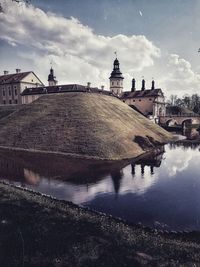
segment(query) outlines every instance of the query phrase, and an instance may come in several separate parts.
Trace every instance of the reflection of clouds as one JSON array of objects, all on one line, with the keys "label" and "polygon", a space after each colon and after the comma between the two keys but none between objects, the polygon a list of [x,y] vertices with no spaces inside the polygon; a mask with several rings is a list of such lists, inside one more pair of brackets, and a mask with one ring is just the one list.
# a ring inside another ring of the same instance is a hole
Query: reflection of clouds
[{"label": "reflection of clouds", "polygon": [[105,179],[95,184],[89,185],[75,185],[71,183],[63,182],[61,181],[49,180],[45,178],[41,178],[41,182],[40,183],[37,187],[37,191],[39,191],[46,194],[51,195],[59,199],[64,199],[70,201],[71,201],[76,204],[81,204],[81,203],[89,201],[95,197],[96,195],[105,193],[109,193],[113,192],[113,187],[112,180],[110,179]]},{"label": "reflection of clouds", "polygon": [[[37,190],[43,193],[54,196],[54,197],[71,201],[74,203],[79,204],[84,203],[90,201],[97,196],[103,194],[108,193],[114,193],[114,182],[111,176],[109,175],[102,180],[95,184],[86,185],[74,185],[74,184],[57,180],[50,180],[42,177],[40,183],[37,187]],[[124,175],[121,181],[119,192],[120,194],[133,193],[140,195],[144,193],[156,182],[158,178],[157,174],[151,175],[150,172],[150,167],[145,166],[145,172],[142,176],[141,171],[141,166],[136,164],[135,171],[135,176],[133,177],[131,173],[131,165],[129,165],[123,169]]]},{"label": "reflection of clouds", "polygon": [[27,184],[36,185],[39,183],[40,179],[40,178],[39,174],[37,174],[33,172],[30,170],[24,168],[24,177]]},{"label": "reflection of clouds", "polygon": [[36,190],[46,194],[51,195],[59,199],[64,199],[79,204],[89,202],[101,194],[113,194],[116,190],[120,195],[124,195],[128,193],[132,193],[138,195],[138,196],[146,193],[151,188],[161,181],[169,179],[171,177],[178,177],[178,173],[184,172],[189,168],[196,168],[198,171],[198,165],[200,154],[197,150],[193,150],[189,147],[185,152],[182,147],[177,147],[172,150],[171,151],[170,146],[166,146],[165,160],[162,161],[161,167],[158,168],[154,167],[154,173],[150,166],[138,165],[133,166],[129,165],[122,169],[121,171],[117,169],[111,174],[104,176],[99,182],[80,184],[73,184],[72,182],[62,181],[58,179],[49,179],[38,175],[31,171],[24,168],[24,176],[28,184]]},{"label": "reflection of clouds", "polygon": [[158,177],[157,173],[154,173],[152,176],[150,173],[150,167],[145,165],[144,174],[141,173],[141,167],[140,165],[136,165],[135,168],[135,173],[134,178],[131,174],[131,165],[128,165],[128,166],[124,168],[124,178],[122,181],[121,187],[120,189],[120,193],[124,194],[128,192],[130,193],[134,193],[139,195],[143,194],[154,184],[155,184],[158,179]]},{"label": "reflection of clouds", "polygon": [[[197,156],[197,155],[196,151],[193,150],[189,148],[188,147],[186,152],[184,152],[182,147],[176,147],[178,148],[171,150],[167,145],[166,148],[166,159],[167,160],[163,161],[163,166],[165,170],[166,171],[167,171],[169,176],[172,177],[176,175],[178,171],[179,172],[182,172],[188,168],[190,160]],[[198,160],[197,157],[196,159]]]}]

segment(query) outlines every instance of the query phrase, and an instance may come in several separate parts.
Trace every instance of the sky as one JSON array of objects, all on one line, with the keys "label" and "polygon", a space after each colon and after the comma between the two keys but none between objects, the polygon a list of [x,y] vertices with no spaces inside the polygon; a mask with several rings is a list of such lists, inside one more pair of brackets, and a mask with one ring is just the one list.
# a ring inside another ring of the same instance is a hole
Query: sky
[{"label": "sky", "polygon": [[124,91],[130,91],[132,78],[136,78],[136,88],[140,91],[142,76],[146,81],[146,87],[150,88],[153,77],[157,88],[162,88],[166,96],[173,94],[180,96],[187,94],[200,93],[200,54],[198,50],[200,46],[200,37],[199,33],[200,25],[200,0],[194,0],[84,0],[31,0],[31,4],[27,5],[9,0],[0,0],[3,11],[0,15],[0,73],[7,69],[12,74],[17,67],[24,71],[33,70],[46,85],[51,63],[54,69],[59,84],[77,83],[85,85],[89,82],[95,87],[103,85],[109,90],[109,77],[112,70],[115,57],[115,50],[120,63],[120,67],[124,77]]}]

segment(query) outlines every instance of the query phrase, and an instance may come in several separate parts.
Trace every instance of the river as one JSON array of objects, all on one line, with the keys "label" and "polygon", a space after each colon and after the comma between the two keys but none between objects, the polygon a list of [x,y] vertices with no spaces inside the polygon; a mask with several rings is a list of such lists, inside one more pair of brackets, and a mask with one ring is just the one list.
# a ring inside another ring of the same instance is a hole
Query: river
[{"label": "river", "polygon": [[10,153],[0,152],[0,179],[19,186],[28,188],[54,197],[60,199],[71,201],[79,205],[112,215],[133,223],[140,223],[146,226],[160,229],[181,231],[184,230],[200,230],[200,145],[189,144],[189,145],[172,143],[164,146],[158,151],[152,155],[136,161],[125,161],[114,163],[103,163],[72,159],[54,155],[50,156],[34,156],[24,153]]}]

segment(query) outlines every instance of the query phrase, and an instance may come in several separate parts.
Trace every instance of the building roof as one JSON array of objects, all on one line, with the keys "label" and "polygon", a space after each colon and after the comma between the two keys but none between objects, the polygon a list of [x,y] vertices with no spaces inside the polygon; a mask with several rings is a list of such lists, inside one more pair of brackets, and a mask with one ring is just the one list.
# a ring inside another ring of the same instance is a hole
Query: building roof
[{"label": "building roof", "polygon": [[15,83],[22,81],[26,76],[32,73],[34,74],[41,83],[42,84],[43,84],[40,80],[35,74],[34,72],[30,71],[26,72],[22,72],[11,74],[1,75],[0,78],[0,84],[4,84]]},{"label": "building roof", "polygon": [[121,96],[119,97],[122,99],[134,98],[151,97],[164,96],[162,91],[159,87],[158,89],[146,89],[142,91],[143,90],[139,90],[132,92],[133,91],[129,91],[123,92]]},{"label": "building roof", "polygon": [[76,91],[77,92],[87,92],[98,93],[102,93],[108,95],[113,95],[112,92],[96,88],[97,87],[90,87],[77,84],[69,84],[65,85],[61,85],[49,86],[36,87],[30,88],[26,88],[21,94],[22,96],[29,95],[49,94],[57,93],[72,92]]},{"label": "building roof", "polygon": [[113,71],[112,71],[109,79],[116,78],[120,79],[124,79],[124,78],[121,71],[120,72],[119,62],[117,58],[114,60],[113,67]]}]

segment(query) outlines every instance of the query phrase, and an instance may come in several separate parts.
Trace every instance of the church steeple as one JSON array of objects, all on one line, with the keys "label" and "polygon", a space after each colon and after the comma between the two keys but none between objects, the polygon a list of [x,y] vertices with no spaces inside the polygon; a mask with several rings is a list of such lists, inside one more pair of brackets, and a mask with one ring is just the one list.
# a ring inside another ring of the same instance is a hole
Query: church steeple
[{"label": "church steeple", "polygon": [[50,73],[48,76],[49,87],[50,86],[55,86],[57,83],[56,77],[54,75],[54,71],[52,67],[51,66]]},{"label": "church steeple", "polygon": [[115,51],[116,57],[115,61],[114,59],[113,68],[113,72],[112,70],[109,80],[110,78],[110,91],[114,94],[118,96],[122,93],[123,89],[123,80],[124,78],[120,70],[119,64],[120,66],[119,60],[117,58],[117,54]]}]

